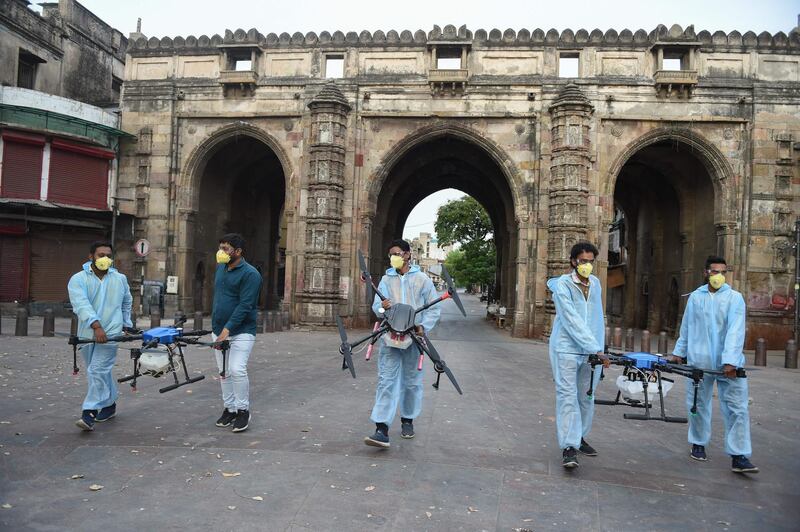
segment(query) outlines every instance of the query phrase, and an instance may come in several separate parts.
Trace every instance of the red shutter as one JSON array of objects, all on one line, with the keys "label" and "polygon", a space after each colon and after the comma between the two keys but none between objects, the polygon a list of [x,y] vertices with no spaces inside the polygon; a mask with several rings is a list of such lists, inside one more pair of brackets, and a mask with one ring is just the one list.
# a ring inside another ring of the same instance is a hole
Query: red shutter
[{"label": "red shutter", "polygon": [[0,233],[0,302],[26,301],[27,297],[27,264],[28,260],[27,237]]},{"label": "red shutter", "polygon": [[14,138],[9,135],[3,135],[3,156],[2,177],[0,189],[0,196],[7,198],[36,199],[40,198],[43,149],[43,145]]},{"label": "red shutter", "polygon": [[108,210],[107,200],[109,160],[91,155],[78,150],[69,149],[61,146],[54,141],[51,147],[51,152],[48,189],[48,200],[57,203],[89,207]]},{"label": "red shutter", "polygon": [[94,233],[66,228],[50,228],[30,235],[30,300],[38,302],[62,302],[68,300],[67,284],[72,275],[80,270],[82,264],[88,259],[90,243],[103,237],[102,233]]}]

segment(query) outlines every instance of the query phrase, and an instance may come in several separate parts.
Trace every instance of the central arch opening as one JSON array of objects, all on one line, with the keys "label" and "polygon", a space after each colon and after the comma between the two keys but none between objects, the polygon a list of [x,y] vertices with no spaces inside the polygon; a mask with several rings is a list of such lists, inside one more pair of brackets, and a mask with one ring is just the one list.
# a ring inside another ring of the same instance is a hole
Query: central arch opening
[{"label": "central arch opening", "polygon": [[642,148],[629,158],[619,172],[614,191],[615,217],[610,229],[607,311],[610,324],[649,330],[653,332],[664,330],[673,335],[677,332],[686,300],[684,296],[702,283],[706,256],[719,253],[715,222],[715,195],[712,178],[697,151],[681,141],[670,139],[657,142]]},{"label": "central arch opening", "polygon": [[438,191],[449,189],[461,191],[477,200],[489,214],[493,228],[497,262],[494,289],[499,304],[507,308],[508,315],[512,315],[515,303],[517,230],[514,220],[514,201],[508,180],[503,169],[482,146],[451,134],[445,134],[417,144],[404,153],[390,169],[377,197],[376,214],[372,229],[370,244],[370,269],[373,276],[382,273],[386,267],[385,252],[389,241],[402,236],[405,224],[413,225],[416,221],[408,219],[412,210],[421,200]]},{"label": "central arch opening", "polygon": [[286,231],[283,215],[286,180],[281,162],[274,151],[262,141],[247,135],[237,135],[216,145],[207,156],[205,164],[200,170],[199,199],[194,238],[193,295],[195,310],[211,311],[216,264],[214,258],[219,238],[224,234],[233,232],[242,234],[246,240],[245,259],[262,272],[263,280],[259,308],[277,309],[283,297],[285,269]]}]

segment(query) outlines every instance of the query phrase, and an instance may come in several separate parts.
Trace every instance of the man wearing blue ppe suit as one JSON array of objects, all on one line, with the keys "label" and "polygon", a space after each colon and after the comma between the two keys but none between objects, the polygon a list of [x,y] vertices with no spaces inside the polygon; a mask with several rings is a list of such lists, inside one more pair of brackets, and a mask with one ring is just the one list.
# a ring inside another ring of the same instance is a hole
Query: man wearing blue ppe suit
[{"label": "man wearing blue ppe suit", "polygon": [[[608,358],[604,353],[605,327],[600,280],[591,274],[594,261],[598,253],[597,247],[587,242],[578,242],[572,248],[570,254],[571,272],[549,280],[546,285],[552,293],[556,309],[556,314],[549,342],[549,353],[556,390],[556,419],[558,443],[562,451],[562,465],[567,468],[578,467],[577,451],[589,456],[595,456],[598,452],[584,440],[590,431],[594,410],[594,399],[588,395],[592,371],[588,359],[588,355],[597,354],[608,368]],[[594,389],[596,389],[600,378],[600,371],[594,373]]]},{"label": "man wearing blue ppe suit", "polygon": [[[401,419],[401,436],[408,439],[414,437],[413,421],[420,414],[423,394],[423,372],[417,369],[419,350],[413,343],[408,347],[403,349],[388,346],[382,338],[378,362],[378,381],[374,406],[370,418],[376,425],[376,433],[364,439],[367,445],[385,448],[390,446],[388,430],[399,406]],[[381,316],[381,309],[388,310],[394,302],[405,304],[418,308],[436,299],[438,295],[430,278],[416,265],[410,265],[411,254],[409,242],[399,239],[391,243],[388,250],[391,266],[381,279],[378,289],[387,299],[382,302],[376,294],[372,308],[376,316]],[[434,306],[416,315],[415,321],[418,334],[428,334],[438,322],[440,314],[439,306]]]},{"label": "man wearing blue ppe suit", "polygon": [[[725,283],[726,261],[721,257],[710,256],[706,261],[704,275],[707,282],[690,294],[680,327],[680,336],[675,345],[673,360],[684,361],[693,367],[724,371],[724,376],[705,375],[697,392],[697,414],[689,415],[688,432],[688,441],[692,446],[690,455],[694,460],[703,461],[707,460],[705,448],[711,439],[712,395],[715,380],[717,384],[719,400],[725,427],[725,450],[732,458],[732,471],[739,473],[757,473],[759,469],[750,462],[751,449],[747,378],[736,378],[736,368],[744,365],[743,349],[745,337],[745,303],[742,295]],[[694,387],[687,386],[687,408],[691,409],[693,403]]]},{"label": "man wearing blue ppe suit", "polygon": [[68,284],[68,292],[73,311],[78,317],[78,337],[91,338],[97,343],[82,345],[81,352],[86,364],[88,391],[83,403],[81,418],[75,423],[85,431],[93,430],[95,422],[103,422],[115,416],[116,410],[117,387],[112,371],[117,352],[117,344],[108,342],[108,338],[120,335],[125,327],[132,327],[131,318],[132,298],[126,277],[111,266],[113,251],[109,242],[95,242],[90,247],[89,261],[84,264],[81,271],[72,276]]}]

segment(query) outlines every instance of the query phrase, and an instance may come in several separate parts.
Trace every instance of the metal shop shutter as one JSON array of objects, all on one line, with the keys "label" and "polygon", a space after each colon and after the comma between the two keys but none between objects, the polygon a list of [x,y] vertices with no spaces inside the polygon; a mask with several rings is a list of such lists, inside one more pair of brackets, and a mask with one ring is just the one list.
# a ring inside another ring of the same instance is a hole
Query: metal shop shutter
[{"label": "metal shop shutter", "polygon": [[103,150],[76,145],[57,140],[52,140],[51,151],[48,190],[48,200],[56,203],[96,208],[108,211],[107,201],[109,160],[114,158],[114,153]]},{"label": "metal shop shutter", "polygon": [[68,300],[67,284],[72,275],[80,270],[89,255],[89,246],[92,242],[102,238],[102,234],[79,231],[60,231],[52,228],[50,231],[31,234],[31,248],[30,297],[32,301],[43,302],[60,302]]},{"label": "metal shop shutter", "polygon": [[27,288],[28,242],[27,235],[5,234],[0,230],[0,302],[26,301],[27,297]]},{"label": "metal shop shutter", "polygon": [[3,132],[3,159],[2,176],[0,186],[0,196],[7,198],[40,199],[41,178],[44,138],[10,132]]}]

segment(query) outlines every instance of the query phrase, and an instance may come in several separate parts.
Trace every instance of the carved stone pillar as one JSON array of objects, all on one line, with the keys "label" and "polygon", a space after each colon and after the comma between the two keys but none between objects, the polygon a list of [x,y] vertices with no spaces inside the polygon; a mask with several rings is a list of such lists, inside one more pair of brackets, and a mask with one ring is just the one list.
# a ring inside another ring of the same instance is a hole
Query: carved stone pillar
[{"label": "carved stone pillar", "polygon": [[334,317],[339,301],[341,218],[342,220],[347,121],[347,115],[352,108],[332,80],[322,90],[308,105],[311,112],[311,125],[308,152],[307,206],[305,232],[304,286],[299,296],[301,303],[300,323],[327,325],[335,323]]},{"label": "carved stone pillar", "polygon": [[[549,219],[547,272],[549,277],[560,275],[569,269],[569,251],[576,242],[587,239],[588,227],[588,209],[587,204],[589,192],[588,174],[591,163],[589,130],[593,106],[575,83],[568,83],[548,110],[551,115],[551,160],[549,190]],[[548,315],[556,313],[552,303],[548,301],[546,307]]]}]

